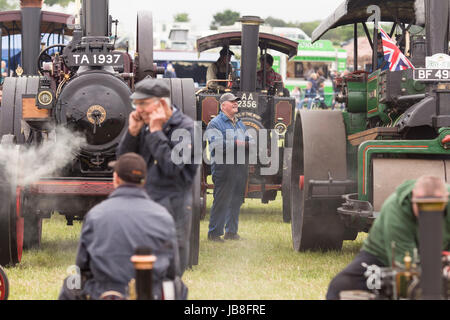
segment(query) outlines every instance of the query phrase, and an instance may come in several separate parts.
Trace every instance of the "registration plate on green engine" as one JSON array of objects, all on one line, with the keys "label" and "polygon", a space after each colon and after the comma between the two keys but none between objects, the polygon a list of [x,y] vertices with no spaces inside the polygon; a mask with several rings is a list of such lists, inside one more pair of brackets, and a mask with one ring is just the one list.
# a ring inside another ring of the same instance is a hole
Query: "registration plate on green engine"
[{"label": "registration plate on green engine", "polygon": [[414,80],[418,81],[437,82],[450,82],[450,69],[425,69],[421,68],[419,69],[415,69],[414,72]]}]

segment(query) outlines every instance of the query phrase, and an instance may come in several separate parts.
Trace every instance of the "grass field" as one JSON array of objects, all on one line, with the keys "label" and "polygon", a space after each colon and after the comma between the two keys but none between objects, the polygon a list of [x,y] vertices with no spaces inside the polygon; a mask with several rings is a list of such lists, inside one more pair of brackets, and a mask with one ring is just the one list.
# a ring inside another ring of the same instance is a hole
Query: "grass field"
[{"label": "grass field", "polygon": [[[342,251],[323,253],[311,252],[297,253],[292,250],[290,224],[282,223],[281,204],[281,198],[265,206],[258,200],[247,200],[241,209],[239,233],[244,240],[221,243],[210,242],[206,239],[209,215],[201,224],[199,265],[185,272],[184,280],[189,289],[189,299],[224,300],[234,299],[299,300],[313,300],[324,299],[328,284],[335,274],[347,265],[359,250],[365,234],[360,234],[356,241],[346,241]],[[21,264],[13,268],[6,268],[10,283],[10,300],[51,300],[57,298],[63,279],[68,275],[67,269],[74,263],[81,223],[75,222],[73,227],[66,226],[64,217],[55,214],[51,220],[44,220],[42,245],[40,250],[25,251]],[[211,195],[208,199],[208,209],[212,200]]]}]

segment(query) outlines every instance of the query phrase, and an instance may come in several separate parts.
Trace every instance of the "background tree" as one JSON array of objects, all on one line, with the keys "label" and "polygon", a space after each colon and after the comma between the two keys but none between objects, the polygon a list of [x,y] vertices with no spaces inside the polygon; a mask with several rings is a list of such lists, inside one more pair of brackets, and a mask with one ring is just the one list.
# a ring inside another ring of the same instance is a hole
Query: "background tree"
[{"label": "background tree", "polygon": [[281,19],[275,18],[270,16],[265,19],[265,24],[267,24],[271,26],[272,27],[295,27],[295,23],[289,22],[287,22]]},{"label": "background tree", "polygon": [[174,22],[190,22],[189,14],[187,13],[179,13],[175,15],[174,16]]},{"label": "background tree", "polygon": [[211,24],[210,28],[213,30],[217,30],[219,26],[228,26],[232,25],[237,21],[238,21],[240,17],[240,13],[238,12],[227,9],[226,11],[216,13],[213,17],[214,20]]},{"label": "background tree", "polygon": [[70,2],[74,2],[74,0],[44,0],[44,3],[47,5],[51,6],[55,5],[59,5],[63,7],[66,7]]},{"label": "background tree", "polygon": [[0,0],[0,9],[1,11],[12,10],[17,9],[19,6],[19,1],[4,0]]}]

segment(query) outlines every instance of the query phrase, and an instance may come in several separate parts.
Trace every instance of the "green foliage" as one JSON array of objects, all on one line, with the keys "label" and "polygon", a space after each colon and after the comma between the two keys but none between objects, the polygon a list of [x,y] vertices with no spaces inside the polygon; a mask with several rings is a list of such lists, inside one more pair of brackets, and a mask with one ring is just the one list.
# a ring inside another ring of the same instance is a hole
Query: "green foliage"
[{"label": "green foliage", "polygon": [[[275,18],[270,16],[265,19],[265,23],[273,27],[296,27],[302,29],[310,38],[314,30],[319,26],[322,21],[319,20],[307,22],[287,22],[281,19]],[[322,38],[332,41],[335,45],[339,45],[349,40],[353,39],[354,35],[354,29],[353,25],[346,25],[328,31]],[[361,24],[358,24],[358,37],[365,36],[365,32]],[[386,30],[390,30],[392,24],[383,24],[382,27]],[[373,26],[368,26],[369,33],[372,37],[373,30]]]},{"label": "green foliage", "polygon": [[13,10],[18,8],[19,1],[4,0],[0,0],[0,11]]},{"label": "green foliage", "polygon": [[213,17],[214,20],[211,24],[210,28],[213,30],[217,30],[219,25],[220,26],[228,26],[232,25],[237,21],[238,21],[240,17],[240,13],[238,12],[227,9],[226,11],[216,13]]},{"label": "green foliage", "polygon": [[174,16],[174,22],[190,22],[189,14],[187,13],[179,13],[175,15]]},{"label": "green foliage", "polygon": [[267,24],[273,27],[291,27],[294,25],[290,22],[285,22],[284,20],[276,18],[270,16],[265,19],[265,24]]},{"label": "green foliage", "polygon": [[51,6],[55,5],[59,5],[65,7],[71,2],[75,1],[73,0],[44,0],[45,4]]}]

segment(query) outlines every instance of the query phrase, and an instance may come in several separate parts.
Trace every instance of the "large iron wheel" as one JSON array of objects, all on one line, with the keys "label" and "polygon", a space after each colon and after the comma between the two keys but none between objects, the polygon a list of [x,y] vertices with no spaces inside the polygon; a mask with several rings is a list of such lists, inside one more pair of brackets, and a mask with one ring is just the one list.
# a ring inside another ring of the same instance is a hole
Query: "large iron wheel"
[{"label": "large iron wheel", "polygon": [[[330,176],[336,180],[345,180],[347,173],[345,128],[341,113],[336,111],[297,111],[296,116],[292,154],[291,193],[291,222],[292,236],[294,249],[298,251],[309,250],[341,250],[345,232],[345,227],[337,213],[337,208],[343,201],[338,197],[326,197],[330,192],[334,195],[345,194],[345,188],[339,187],[330,188],[326,187],[314,187],[312,197],[309,193],[311,180],[328,180]],[[313,196],[322,196],[322,198],[317,198]]]},{"label": "large iron wheel", "polygon": [[148,76],[154,76],[153,49],[153,22],[152,13],[147,11],[141,11],[137,13],[136,53],[136,57],[135,61],[136,65],[136,82],[141,80]]},{"label": "large iron wheel", "polygon": [[283,157],[282,180],[282,205],[283,221],[287,223],[291,222],[291,177],[292,155],[292,148],[285,147],[283,151]]},{"label": "large iron wheel", "polygon": [[7,300],[9,295],[9,282],[6,274],[2,267],[0,265],[0,301]]},{"label": "large iron wheel", "polygon": [[[201,184],[202,178],[202,169],[199,167],[193,182],[192,189],[192,214],[189,259],[188,266],[190,267],[198,264],[199,252],[199,238],[201,213],[203,209],[202,200],[202,188]],[[176,78],[167,78],[163,80],[166,81],[171,89],[171,101],[174,106],[182,111],[186,115],[190,117],[195,122],[197,119],[195,90],[193,79],[188,78],[184,79]],[[201,134],[201,128],[194,124],[194,135]],[[193,140],[192,145],[195,148]]]},{"label": "large iron wheel", "polygon": [[200,218],[201,220],[205,219],[206,215],[207,199],[207,171],[206,164],[202,164],[201,167],[202,172],[201,183],[200,206],[201,204],[200,213]]},{"label": "large iron wheel", "polygon": [[[21,190],[17,187],[16,178],[17,172],[11,172],[12,170],[6,167],[5,159],[0,159],[0,265],[15,265],[21,261],[23,247],[24,227],[24,222],[21,216],[22,207],[22,203],[20,194]],[[12,158],[7,159],[6,161],[17,161],[19,152],[18,147],[14,145],[14,136],[10,135],[3,135],[1,142],[2,147],[8,148]]]}]

